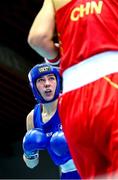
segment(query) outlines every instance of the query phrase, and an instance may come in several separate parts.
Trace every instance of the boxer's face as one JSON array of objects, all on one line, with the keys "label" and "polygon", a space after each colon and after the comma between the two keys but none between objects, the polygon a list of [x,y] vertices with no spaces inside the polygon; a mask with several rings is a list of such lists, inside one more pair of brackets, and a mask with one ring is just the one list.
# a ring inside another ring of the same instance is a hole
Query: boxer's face
[{"label": "boxer's face", "polygon": [[52,100],[55,94],[55,92],[57,84],[56,78],[54,74],[47,74],[49,75],[45,75],[41,77],[36,80],[36,86],[42,97],[47,101],[48,101]]}]

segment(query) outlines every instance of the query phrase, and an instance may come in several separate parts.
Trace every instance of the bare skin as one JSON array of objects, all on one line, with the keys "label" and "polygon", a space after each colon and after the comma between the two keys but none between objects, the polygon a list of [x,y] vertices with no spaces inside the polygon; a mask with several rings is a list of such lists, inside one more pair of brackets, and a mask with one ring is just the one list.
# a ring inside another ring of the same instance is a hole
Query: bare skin
[{"label": "bare skin", "polygon": [[58,56],[59,49],[56,45],[53,40],[53,38],[55,35],[55,11],[56,11],[68,3],[72,1],[70,0],[44,0],[44,1],[43,5],[41,9],[34,20],[29,32],[28,38],[28,42],[31,47],[39,54],[43,57],[44,57],[48,59],[53,59]]}]

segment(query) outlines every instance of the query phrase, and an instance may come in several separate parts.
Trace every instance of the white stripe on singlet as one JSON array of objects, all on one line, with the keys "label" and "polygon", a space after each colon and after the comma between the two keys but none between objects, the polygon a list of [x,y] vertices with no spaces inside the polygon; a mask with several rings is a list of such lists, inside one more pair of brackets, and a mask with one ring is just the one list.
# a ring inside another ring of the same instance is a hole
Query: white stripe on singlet
[{"label": "white stripe on singlet", "polygon": [[63,76],[63,93],[65,93],[75,89],[81,87],[98,79],[105,76],[106,75],[113,73],[118,72],[118,51],[107,51],[109,52],[104,52],[93,56],[71,67],[64,71]]}]

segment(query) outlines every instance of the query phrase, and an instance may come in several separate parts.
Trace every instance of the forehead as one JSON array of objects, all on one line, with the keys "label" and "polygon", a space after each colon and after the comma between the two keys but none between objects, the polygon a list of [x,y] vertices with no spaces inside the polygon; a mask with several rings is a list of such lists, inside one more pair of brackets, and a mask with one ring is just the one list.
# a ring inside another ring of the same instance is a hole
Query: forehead
[{"label": "forehead", "polygon": [[56,77],[55,76],[52,72],[51,74],[43,75],[38,78],[39,79],[40,78],[44,78],[52,76]]}]

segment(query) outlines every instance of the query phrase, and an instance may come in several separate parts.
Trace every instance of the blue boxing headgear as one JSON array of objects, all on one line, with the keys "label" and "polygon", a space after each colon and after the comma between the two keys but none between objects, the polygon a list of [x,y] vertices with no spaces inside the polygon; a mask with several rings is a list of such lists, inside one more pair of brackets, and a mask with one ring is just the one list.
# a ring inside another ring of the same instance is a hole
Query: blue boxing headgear
[{"label": "blue boxing headgear", "polygon": [[[28,75],[28,77],[32,91],[36,101],[39,103],[48,103],[53,101],[58,98],[60,91],[61,87],[60,82],[61,84],[61,80],[58,68],[50,65],[51,64],[44,63],[42,64],[38,64],[33,67],[30,71]],[[41,77],[45,75],[47,75],[48,74],[54,74],[56,78],[57,82],[57,86],[56,88],[54,98],[53,96],[52,100],[48,101],[45,100],[41,95],[36,86],[36,80]]]}]

